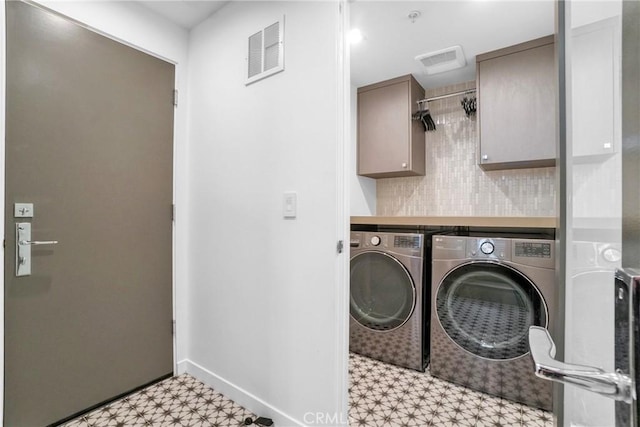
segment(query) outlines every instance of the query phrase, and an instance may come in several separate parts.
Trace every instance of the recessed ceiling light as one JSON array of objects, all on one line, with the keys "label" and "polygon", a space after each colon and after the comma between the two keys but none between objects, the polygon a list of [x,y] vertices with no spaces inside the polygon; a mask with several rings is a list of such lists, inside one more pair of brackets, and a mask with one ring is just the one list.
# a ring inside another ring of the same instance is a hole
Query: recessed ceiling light
[{"label": "recessed ceiling light", "polygon": [[347,39],[350,44],[355,44],[360,43],[363,39],[364,38],[360,30],[356,28],[352,29],[351,29],[347,36]]}]

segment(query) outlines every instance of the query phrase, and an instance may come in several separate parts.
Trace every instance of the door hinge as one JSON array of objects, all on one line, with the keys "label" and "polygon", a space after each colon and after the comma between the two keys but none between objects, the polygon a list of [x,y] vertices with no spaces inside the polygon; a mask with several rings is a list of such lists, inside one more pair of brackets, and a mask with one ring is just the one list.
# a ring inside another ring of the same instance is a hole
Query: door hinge
[{"label": "door hinge", "polygon": [[177,205],[173,204],[172,205],[171,219],[174,223],[175,222],[176,214],[176,206]]},{"label": "door hinge", "polygon": [[176,321],[174,320],[172,320],[172,335],[175,335],[176,331]]},{"label": "door hinge", "polygon": [[342,253],[344,248],[344,244],[343,240],[339,240],[337,244],[337,253],[340,254]]},{"label": "door hinge", "polygon": [[174,89],[173,94],[173,105],[177,107],[178,105],[178,90],[176,89]]}]

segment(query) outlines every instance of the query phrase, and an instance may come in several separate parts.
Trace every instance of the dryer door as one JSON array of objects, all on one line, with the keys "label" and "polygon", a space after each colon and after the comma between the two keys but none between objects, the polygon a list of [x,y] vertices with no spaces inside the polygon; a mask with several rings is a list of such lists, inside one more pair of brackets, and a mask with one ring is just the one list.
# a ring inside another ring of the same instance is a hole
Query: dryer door
[{"label": "dryer door", "polygon": [[529,352],[528,341],[528,331],[530,326],[547,326],[547,311],[543,298],[532,282],[520,272],[504,265],[488,262],[476,262],[462,265],[449,272],[440,283],[436,298],[436,310],[438,318],[446,334],[457,344],[474,355],[489,359],[499,360],[512,359],[525,355]]},{"label": "dryer door", "polygon": [[386,253],[375,251],[368,251],[357,254],[351,259],[350,292],[350,313],[355,320],[366,328],[379,331],[386,331],[395,329],[401,326],[411,317],[416,301],[416,290],[414,282],[410,274],[401,262],[396,258]]}]

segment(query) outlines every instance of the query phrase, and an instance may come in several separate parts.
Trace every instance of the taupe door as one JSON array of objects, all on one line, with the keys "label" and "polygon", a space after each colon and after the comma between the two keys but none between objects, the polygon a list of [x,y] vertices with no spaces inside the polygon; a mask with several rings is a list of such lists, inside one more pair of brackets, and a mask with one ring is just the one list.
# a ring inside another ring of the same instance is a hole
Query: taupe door
[{"label": "taupe door", "polygon": [[[174,66],[88,30],[74,23],[26,3],[7,1],[7,63],[5,273],[5,377],[4,423],[8,426],[45,426],[164,376],[172,373],[172,163]],[[15,234],[16,222],[29,222],[32,229],[31,240],[59,240],[57,245],[32,246],[31,275],[16,277]],[[14,218],[14,203],[33,203],[33,218]]]}]

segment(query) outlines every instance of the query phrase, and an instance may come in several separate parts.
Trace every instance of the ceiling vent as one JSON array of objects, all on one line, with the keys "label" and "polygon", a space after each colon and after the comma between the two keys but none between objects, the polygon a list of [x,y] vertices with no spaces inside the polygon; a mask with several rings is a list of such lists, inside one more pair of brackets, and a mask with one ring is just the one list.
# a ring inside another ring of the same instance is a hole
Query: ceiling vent
[{"label": "ceiling vent", "polygon": [[247,71],[248,71],[246,85],[247,85],[279,72],[284,70],[284,48],[283,33],[284,17],[280,20],[255,33],[248,38]]},{"label": "ceiling vent", "polygon": [[416,56],[415,60],[419,61],[424,67],[425,73],[429,75],[448,71],[466,66],[466,60],[462,50],[461,46],[454,46],[445,49]]}]

